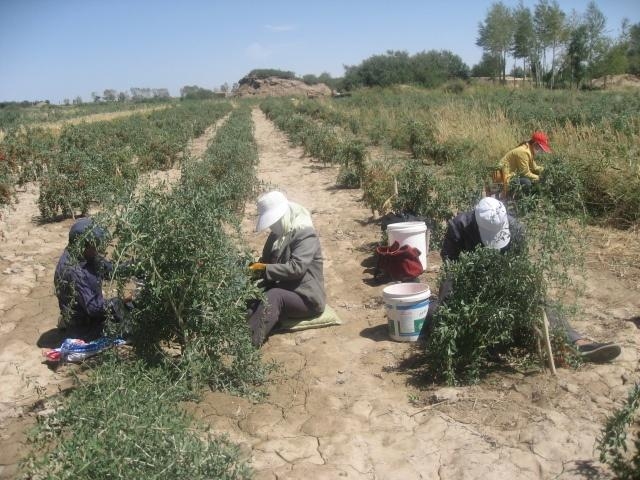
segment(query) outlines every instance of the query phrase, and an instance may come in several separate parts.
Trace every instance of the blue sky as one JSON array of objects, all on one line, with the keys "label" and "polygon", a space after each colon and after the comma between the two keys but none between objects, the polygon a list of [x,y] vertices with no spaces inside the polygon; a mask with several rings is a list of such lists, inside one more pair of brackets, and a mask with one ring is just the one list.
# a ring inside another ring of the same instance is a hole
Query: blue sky
[{"label": "blue sky", "polygon": [[[207,88],[217,87],[226,82],[231,85],[254,68],[275,68],[294,71],[298,75],[328,73],[335,77],[344,75],[344,65],[355,65],[372,55],[391,50],[405,50],[412,54],[425,50],[446,49],[458,55],[471,67],[478,62],[483,51],[475,45],[479,23],[484,19],[493,0],[415,1],[347,1],[251,1],[79,0],[0,0],[0,100],[48,99],[56,103],[80,95],[87,102],[92,91],[102,92],[109,87],[123,92],[131,87],[168,88],[172,95],[178,95],[181,86],[194,84]],[[640,0],[596,0],[596,4],[605,15],[610,36],[618,36],[622,18],[627,17],[633,23],[640,22]],[[568,15],[573,10],[583,14],[589,0],[558,0],[561,7]],[[518,0],[502,0],[507,6],[515,6]],[[524,4],[532,8],[537,1],[525,0]]]}]

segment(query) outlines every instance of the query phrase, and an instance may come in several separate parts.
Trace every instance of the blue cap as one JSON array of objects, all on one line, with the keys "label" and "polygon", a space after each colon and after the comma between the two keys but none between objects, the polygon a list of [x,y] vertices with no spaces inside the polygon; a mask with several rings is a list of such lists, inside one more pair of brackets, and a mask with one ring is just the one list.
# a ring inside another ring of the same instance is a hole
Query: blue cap
[{"label": "blue cap", "polygon": [[84,217],[76,221],[71,228],[69,232],[69,244],[72,244],[81,239],[88,243],[92,244],[95,246],[105,241],[107,235],[105,230],[94,222],[94,220],[90,217]]}]

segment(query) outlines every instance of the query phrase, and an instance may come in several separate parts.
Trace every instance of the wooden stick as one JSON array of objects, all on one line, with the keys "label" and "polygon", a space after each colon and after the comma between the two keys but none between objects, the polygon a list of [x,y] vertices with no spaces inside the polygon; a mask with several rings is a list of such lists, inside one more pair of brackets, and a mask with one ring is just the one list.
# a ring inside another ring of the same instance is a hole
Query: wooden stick
[{"label": "wooden stick", "polygon": [[544,333],[549,361],[550,368],[553,375],[557,375],[555,365],[549,334],[548,321],[547,315],[543,307],[542,313],[543,311],[543,321]]}]

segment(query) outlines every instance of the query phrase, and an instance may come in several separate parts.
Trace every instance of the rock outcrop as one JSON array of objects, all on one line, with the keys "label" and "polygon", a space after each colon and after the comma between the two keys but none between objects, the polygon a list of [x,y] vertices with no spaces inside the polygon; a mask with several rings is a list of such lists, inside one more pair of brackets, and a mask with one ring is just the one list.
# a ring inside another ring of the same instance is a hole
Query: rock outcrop
[{"label": "rock outcrop", "polygon": [[240,97],[249,97],[253,96],[260,97],[276,96],[299,95],[305,95],[309,97],[316,97],[331,96],[332,92],[330,88],[323,83],[313,85],[309,85],[300,80],[275,77],[259,78],[252,76],[247,76],[239,81],[239,86],[234,95]]}]

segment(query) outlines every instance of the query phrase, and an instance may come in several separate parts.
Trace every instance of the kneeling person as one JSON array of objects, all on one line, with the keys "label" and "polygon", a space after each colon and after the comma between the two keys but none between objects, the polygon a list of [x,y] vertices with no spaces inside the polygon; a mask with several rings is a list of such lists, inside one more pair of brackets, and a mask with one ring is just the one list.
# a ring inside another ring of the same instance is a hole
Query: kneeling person
[{"label": "kneeling person", "polygon": [[124,313],[124,303],[131,302],[131,297],[105,299],[102,290],[103,279],[113,271],[113,265],[98,253],[106,238],[106,232],[90,218],[81,218],[74,223],[70,230],[68,244],[58,262],[54,276],[54,283],[61,316],[57,328],[69,331],[70,335],[88,340],[100,336],[106,320],[111,319],[117,322],[122,321]]}]

